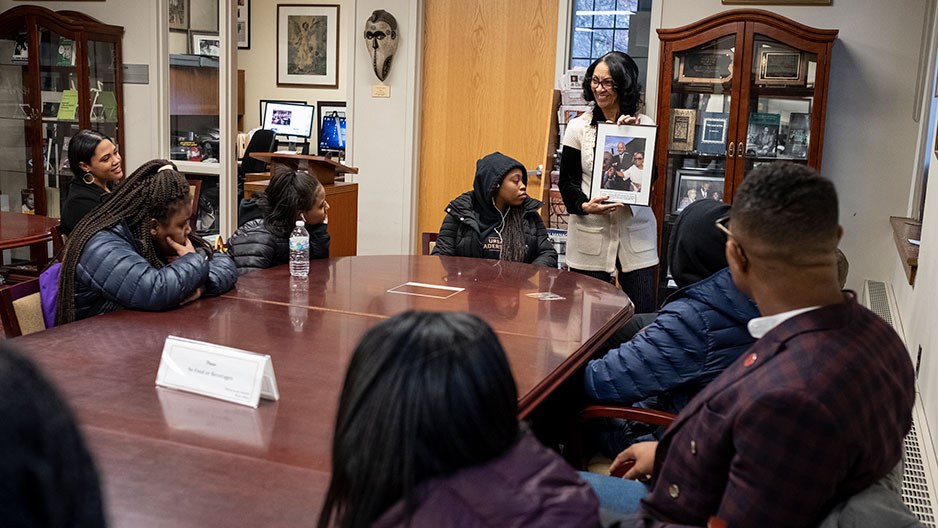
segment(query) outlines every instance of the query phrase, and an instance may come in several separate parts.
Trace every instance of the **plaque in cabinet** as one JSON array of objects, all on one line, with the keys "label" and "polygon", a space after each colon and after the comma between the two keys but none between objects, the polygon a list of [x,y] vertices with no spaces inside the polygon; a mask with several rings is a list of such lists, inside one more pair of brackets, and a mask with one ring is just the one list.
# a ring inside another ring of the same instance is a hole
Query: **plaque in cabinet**
[{"label": "plaque in cabinet", "polygon": [[702,116],[700,130],[700,135],[698,143],[698,150],[701,154],[722,155],[726,152],[727,128],[729,117],[729,113],[704,112]]},{"label": "plaque in cabinet", "polygon": [[706,83],[719,84],[732,80],[733,52],[726,50],[694,50],[686,53],[681,57],[680,62],[678,82],[683,83]]},{"label": "plaque in cabinet", "polygon": [[759,60],[759,69],[757,83],[763,85],[801,85],[805,83],[806,66],[804,58],[801,52],[794,50],[780,50],[767,47],[763,47],[760,51]]},{"label": "plaque in cabinet", "polygon": [[696,110],[690,109],[672,109],[672,113],[670,123],[670,133],[669,135],[670,143],[669,149],[680,151],[692,151],[694,148],[696,117]]}]

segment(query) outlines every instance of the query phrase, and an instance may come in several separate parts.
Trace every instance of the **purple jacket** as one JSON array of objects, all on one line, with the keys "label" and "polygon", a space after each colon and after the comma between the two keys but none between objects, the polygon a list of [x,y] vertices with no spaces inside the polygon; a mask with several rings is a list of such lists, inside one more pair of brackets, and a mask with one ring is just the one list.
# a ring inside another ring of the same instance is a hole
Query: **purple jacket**
[{"label": "purple jacket", "polygon": [[765,335],[691,401],[672,424],[657,448],[652,490],[642,501],[642,512],[645,518],[665,524],[704,526],[710,516],[717,516],[732,527],[755,526],[759,528],[817,526],[831,508],[884,477],[900,459],[904,435],[909,431],[914,400],[914,374],[909,355],[897,334],[880,318],[857,303],[851,292],[846,302],[822,307],[788,319]]},{"label": "purple jacket", "polygon": [[[588,527],[599,526],[599,502],[593,491],[563,459],[540,444],[530,433],[524,432],[518,442],[505,454],[484,464],[464,469],[450,476],[432,480],[419,488],[420,501],[409,525],[415,528],[446,526],[451,528],[512,527]],[[378,519],[373,528],[406,527],[407,519],[403,517],[404,501],[400,501]]]}]

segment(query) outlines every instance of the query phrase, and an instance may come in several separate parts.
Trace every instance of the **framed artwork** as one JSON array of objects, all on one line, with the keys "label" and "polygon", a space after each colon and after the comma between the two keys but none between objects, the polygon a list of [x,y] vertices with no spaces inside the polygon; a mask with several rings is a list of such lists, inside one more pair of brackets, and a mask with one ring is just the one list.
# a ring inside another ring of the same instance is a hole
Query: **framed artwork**
[{"label": "framed artwork", "polygon": [[237,43],[238,49],[250,49],[250,0],[237,0]]},{"label": "framed artwork", "polygon": [[277,5],[277,84],[325,88],[337,88],[339,13],[339,5],[289,5]]},{"label": "framed artwork", "polygon": [[676,108],[672,110],[669,126],[669,149],[677,151],[693,151],[696,129],[696,119],[697,111],[693,109],[686,109]]},{"label": "framed artwork", "polygon": [[651,196],[652,163],[656,137],[657,127],[652,125],[617,125],[609,123],[600,123],[598,127],[589,198],[608,196],[608,201],[643,206],[649,205]]},{"label": "framed artwork", "polygon": [[218,35],[202,34],[194,34],[192,36],[192,54],[217,57],[220,55],[220,38]]},{"label": "framed artwork", "polygon": [[189,0],[168,0],[169,16],[169,29],[189,30]]},{"label": "framed artwork", "polygon": [[724,172],[720,170],[684,168],[676,170],[674,188],[670,213],[680,213],[688,205],[693,202],[708,199],[724,202]]},{"label": "framed artwork", "polygon": [[347,121],[346,102],[340,102],[318,101],[318,109],[317,132],[316,137],[318,154],[322,156],[329,154],[340,154],[343,159],[348,146],[346,123]]}]

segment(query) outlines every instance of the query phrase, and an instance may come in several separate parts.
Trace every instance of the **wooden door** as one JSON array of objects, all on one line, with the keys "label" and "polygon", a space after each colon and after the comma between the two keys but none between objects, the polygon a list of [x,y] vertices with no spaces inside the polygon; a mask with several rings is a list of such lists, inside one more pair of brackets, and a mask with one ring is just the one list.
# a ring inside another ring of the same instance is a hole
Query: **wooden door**
[{"label": "wooden door", "polygon": [[[499,151],[520,161],[530,170],[546,160],[555,72],[558,6],[556,0],[434,0],[424,3],[418,214],[417,231],[414,235],[414,249],[418,251],[422,232],[438,232],[444,216],[444,207],[456,196],[472,188],[476,160],[489,153]],[[541,185],[530,176],[529,187]]]}]

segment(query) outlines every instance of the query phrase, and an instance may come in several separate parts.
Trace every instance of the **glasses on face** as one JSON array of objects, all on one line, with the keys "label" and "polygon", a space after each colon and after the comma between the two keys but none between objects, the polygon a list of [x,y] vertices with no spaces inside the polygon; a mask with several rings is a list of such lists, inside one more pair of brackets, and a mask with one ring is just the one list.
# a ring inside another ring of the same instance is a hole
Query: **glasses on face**
[{"label": "glasses on face", "polygon": [[745,253],[737,238],[736,238],[728,227],[730,216],[725,216],[720,218],[715,221],[715,226],[721,231],[729,237],[734,237],[736,244],[739,248],[741,253],[745,258]]},{"label": "glasses on face", "polygon": [[615,90],[615,84],[612,78],[599,79],[599,78],[595,76],[591,78],[591,86],[595,87],[602,86],[606,90]]},{"label": "glasses on face", "polygon": [[633,160],[638,161],[643,161],[643,156],[635,156],[634,155]]}]

